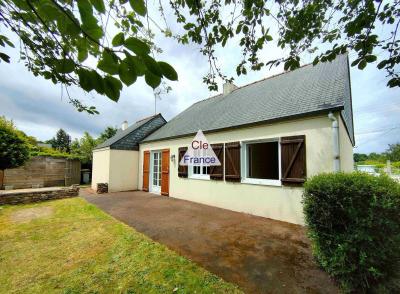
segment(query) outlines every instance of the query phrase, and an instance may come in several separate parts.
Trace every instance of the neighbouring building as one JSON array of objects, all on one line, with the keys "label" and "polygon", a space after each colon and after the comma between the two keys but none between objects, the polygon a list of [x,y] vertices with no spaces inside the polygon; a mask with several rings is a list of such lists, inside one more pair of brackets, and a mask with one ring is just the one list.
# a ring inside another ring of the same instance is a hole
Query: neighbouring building
[{"label": "neighbouring building", "polygon": [[138,121],[129,127],[126,121],[122,124],[121,130],[119,129],[116,135],[96,147],[93,152],[92,179],[92,188],[95,190],[98,183],[107,183],[109,192],[133,190],[138,189],[138,177],[139,147],[139,142],[166,123],[166,120],[159,114]]},{"label": "neighbouring building", "polygon": [[[111,191],[133,190],[137,189],[237,211],[299,224],[304,224],[301,201],[303,189],[302,184],[307,178],[322,172],[349,171],[353,170],[353,156],[354,136],[349,67],[347,55],[341,55],[331,62],[304,66],[296,70],[271,77],[240,87],[225,83],[222,94],[197,102],[168,122],[158,115],[137,123],[98,147],[94,153],[93,173],[94,177],[93,188],[98,183],[108,182]],[[179,162],[199,129],[203,131],[222,165],[215,167],[180,167]],[[157,121],[154,126],[141,130],[143,123],[153,125],[152,121]],[[141,136],[134,135],[140,130]]]}]

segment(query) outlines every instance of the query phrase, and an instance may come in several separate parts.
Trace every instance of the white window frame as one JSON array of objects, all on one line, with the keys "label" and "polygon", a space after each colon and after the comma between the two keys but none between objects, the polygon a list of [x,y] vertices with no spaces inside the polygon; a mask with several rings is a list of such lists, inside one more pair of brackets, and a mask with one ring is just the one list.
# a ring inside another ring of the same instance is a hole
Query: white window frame
[{"label": "white window frame", "polygon": [[[210,175],[208,174],[203,174],[203,165],[200,165],[200,174],[195,174],[193,171],[194,165],[189,165],[188,171],[189,173],[189,178],[194,179],[210,180]],[[209,168],[211,168],[210,166]]]},{"label": "white window frame", "polygon": [[[197,165],[195,166],[200,166],[200,174],[195,174],[193,171],[195,165],[188,165],[188,177],[192,179],[210,180],[210,175],[208,174],[203,174],[203,169],[204,165]],[[209,168],[211,168],[210,166]]]},{"label": "white window frame", "polygon": [[[263,185],[278,186],[282,186],[281,177],[281,149],[280,138],[270,138],[266,139],[262,139],[243,141],[241,143],[241,179],[242,177],[241,183],[250,184]],[[247,177],[248,157],[247,146],[250,144],[264,143],[267,142],[278,142],[278,173],[279,179],[275,180],[276,179],[265,179],[249,178]]]}]

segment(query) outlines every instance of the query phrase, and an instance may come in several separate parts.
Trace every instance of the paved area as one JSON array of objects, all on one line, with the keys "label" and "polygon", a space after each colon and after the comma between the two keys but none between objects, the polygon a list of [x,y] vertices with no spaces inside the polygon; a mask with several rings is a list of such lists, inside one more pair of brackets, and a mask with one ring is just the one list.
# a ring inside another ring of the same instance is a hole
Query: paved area
[{"label": "paved area", "polygon": [[236,284],[247,293],[338,293],[338,289],[325,273],[318,268],[312,258],[309,244],[302,226],[249,215],[186,201],[139,191],[113,193],[98,195],[83,192],[81,196],[121,221],[133,227],[156,241],[164,244],[181,255],[185,256],[228,281]]}]

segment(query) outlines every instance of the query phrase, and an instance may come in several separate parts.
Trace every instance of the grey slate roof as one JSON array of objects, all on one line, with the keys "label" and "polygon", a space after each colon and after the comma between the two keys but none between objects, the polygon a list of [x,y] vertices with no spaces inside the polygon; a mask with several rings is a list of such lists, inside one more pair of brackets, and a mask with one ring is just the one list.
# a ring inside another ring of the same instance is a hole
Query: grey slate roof
[{"label": "grey slate roof", "polygon": [[315,66],[310,64],[295,70],[278,75],[241,87],[226,95],[221,94],[195,103],[152,134],[144,139],[143,142],[153,141],[183,136],[196,133],[200,129],[204,132],[213,131],[259,123],[268,122],[336,110],[340,110],[351,140],[354,146],[354,138],[352,112],[350,83],[349,68],[347,54],[338,56],[333,62],[319,63]]},{"label": "grey slate roof", "polygon": [[95,149],[99,149],[109,147],[111,149],[126,150],[138,150],[139,142],[146,137],[152,133],[166,123],[166,121],[161,114],[158,114],[153,116],[140,120],[130,126],[125,130],[120,130],[112,137],[101,144],[97,145]]}]

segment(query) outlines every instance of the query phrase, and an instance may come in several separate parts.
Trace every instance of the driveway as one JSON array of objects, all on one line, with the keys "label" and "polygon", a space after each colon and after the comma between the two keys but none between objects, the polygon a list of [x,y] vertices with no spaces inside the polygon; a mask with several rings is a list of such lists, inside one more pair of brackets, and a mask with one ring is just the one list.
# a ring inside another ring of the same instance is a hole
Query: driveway
[{"label": "driveway", "polygon": [[181,255],[192,260],[226,280],[236,284],[248,293],[338,293],[338,289],[325,273],[314,262],[311,254],[310,245],[306,237],[304,228],[301,226],[236,212],[169,197],[159,196],[141,191],[113,193],[98,195],[83,192],[81,196],[121,221],[131,226],[156,241],[164,244]]}]

